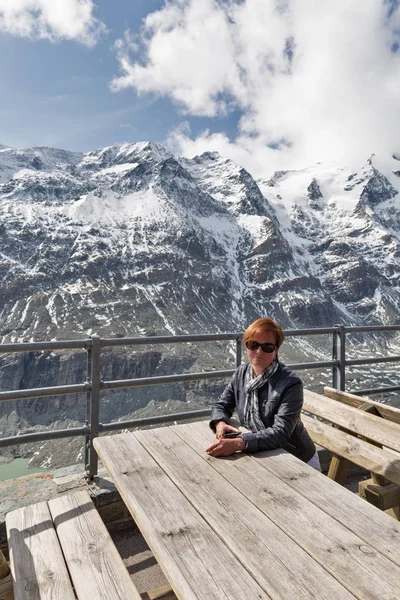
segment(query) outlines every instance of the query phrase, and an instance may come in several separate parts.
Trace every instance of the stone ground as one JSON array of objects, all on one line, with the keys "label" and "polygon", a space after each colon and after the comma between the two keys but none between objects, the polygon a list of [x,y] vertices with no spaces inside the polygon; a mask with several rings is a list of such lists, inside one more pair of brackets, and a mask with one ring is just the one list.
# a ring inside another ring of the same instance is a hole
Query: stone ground
[{"label": "stone ground", "polygon": [[[138,531],[127,530],[112,534],[113,540],[135,585],[140,593],[146,598],[145,592],[168,585],[168,582],[157,562],[146,543],[143,537]],[[172,592],[164,596],[162,600],[172,600],[177,598]]]}]

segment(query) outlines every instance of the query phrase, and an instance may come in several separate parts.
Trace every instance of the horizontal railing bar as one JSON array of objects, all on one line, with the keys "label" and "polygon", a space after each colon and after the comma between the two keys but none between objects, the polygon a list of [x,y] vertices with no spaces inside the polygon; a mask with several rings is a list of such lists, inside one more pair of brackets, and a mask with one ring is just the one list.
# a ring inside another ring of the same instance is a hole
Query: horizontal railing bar
[{"label": "horizontal railing bar", "polygon": [[289,330],[284,330],[285,336],[286,337],[310,336],[314,335],[331,334],[338,330],[334,327],[329,328],[317,328]]},{"label": "horizontal railing bar", "polygon": [[[208,334],[173,336],[154,336],[123,338],[103,338],[101,341],[101,346],[145,345],[153,343],[162,344],[172,344],[184,342],[237,340],[242,338],[243,334],[241,331],[236,333]],[[0,353],[65,349],[88,349],[91,345],[91,339],[39,342],[28,342],[4,344],[0,344]],[[285,330],[285,336],[292,337],[316,335],[329,334],[336,331],[335,327],[328,328],[314,328],[293,330],[291,329]],[[400,331],[400,325],[394,325],[392,326],[357,326],[345,327],[346,333],[371,332]]]},{"label": "horizontal railing bar", "polygon": [[397,356],[381,357],[374,358],[356,359],[350,359],[345,361],[345,366],[351,366],[367,364],[383,363],[398,362],[400,361],[400,357],[398,354]]},{"label": "horizontal railing bar", "polygon": [[89,392],[91,387],[89,383],[85,383],[83,384],[73,384],[64,386],[60,386],[41,388],[36,388],[21,390],[0,392],[0,402],[5,401],[18,399],[22,399],[45,396],[54,396]]},{"label": "horizontal railing bar", "polygon": [[285,365],[289,368],[294,370],[315,369],[337,366],[340,362],[335,360],[334,361],[329,361],[314,362],[306,363],[301,363],[291,364]]},{"label": "horizontal railing bar", "polygon": [[[101,340],[101,347],[107,346],[140,345],[163,344],[172,344],[186,342],[226,341],[231,341],[243,338],[243,332],[236,333],[208,334],[169,336],[154,336],[123,338],[105,338]],[[316,328],[293,330],[285,330],[285,336],[302,336],[328,334],[335,332],[337,328]]]},{"label": "horizontal railing bar", "polygon": [[[193,418],[199,418],[205,416],[209,416],[211,412],[211,406],[210,408],[158,416],[103,424],[99,424],[99,431],[104,432],[139,427],[156,424],[160,424],[185,420]],[[83,436],[90,433],[90,426],[83,426],[74,428],[27,434],[23,434],[5,438],[0,438],[0,447],[4,447],[8,446],[41,441],[71,437]]]},{"label": "horizontal railing bar", "polygon": [[386,386],[388,387],[374,388],[361,390],[353,391],[352,390],[351,394],[359,396],[365,395],[382,394],[382,393],[398,391],[400,390],[400,386]]},{"label": "horizontal railing bar", "polygon": [[100,432],[112,431],[137,427],[167,423],[200,417],[208,416],[209,417],[211,413],[211,406],[210,408],[193,411],[150,417],[125,421],[115,422],[104,424],[100,424]]},{"label": "horizontal railing bar", "polygon": [[[197,381],[211,379],[225,378],[231,376],[235,371],[235,369],[212,371],[165,376],[106,381],[101,383],[101,390],[143,387],[144,386],[157,385],[191,381]],[[79,393],[86,393],[90,391],[90,383],[42,388],[36,388],[23,390],[0,392],[0,402],[13,400],[47,396],[65,395]],[[291,364],[287,367],[297,370],[316,369],[335,366],[337,361],[316,362]]]},{"label": "horizontal railing bar", "polygon": [[[102,390],[129,388],[165,384],[179,382],[192,381],[210,379],[224,378],[232,375],[236,369],[228,369],[230,370],[212,371],[175,375],[129,379],[123,380],[118,380],[102,382],[101,387]],[[320,362],[301,363],[286,365],[290,368],[299,370],[306,369],[316,369],[335,366],[338,361],[322,361]]]},{"label": "horizontal railing bar", "polygon": [[346,333],[367,332],[375,332],[396,331],[400,331],[400,325],[393,325],[391,326],[354,326],[344,327]]},{"label": "horizontal railing bar", "polygon": [[90,338],[83,340],[70,340],[47,342],[39,342],[0,344],[0,353],[6,353],[30,351],[58,350],[63,349],[86,349],[90,347],[92,342]]},{"label": "horizontal railing bar", "polygon": [[0,447],[4,447],[13,445],[17,445],[25,443],[35,442],[56,439],[79,436],[84,436],[90,432],[90,428],[86,426],[67,429],[42,432],[38,432],[27,434],[23,434],[5,438],[0,438]]},{"label": "horizontal railing bar", "polygon": [[117,346],[130,345],[134,346],[141,345],[164,344],[172,344],[186,342],[226,341],[231,341],[243,338],[242,337],[242,333],[227,333],[223,334],[207,334],[191,335],[169,336],[153,336],[124,338],[101,338],[101,347],[110,346]]},{"label": "horizontal railing bar", "polygon": [[145,386],[165,384],[177,382],[192,381],[208,379],[224,378],[232,375],[235,371],[235,369],[228,369],[230,370],[212,371],[193,373],[153,377],[147,377],[131,379],[110,381],[102,382],[101,386],[101,390],[127,388],[131,388]]}]

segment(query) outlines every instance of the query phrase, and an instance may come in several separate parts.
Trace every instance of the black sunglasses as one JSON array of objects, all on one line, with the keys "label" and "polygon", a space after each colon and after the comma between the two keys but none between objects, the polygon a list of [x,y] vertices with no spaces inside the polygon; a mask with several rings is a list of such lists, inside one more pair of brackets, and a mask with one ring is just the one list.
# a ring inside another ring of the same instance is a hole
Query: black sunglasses
[{"label": "black sunglasses", "polygon": [[248,341],[245,344],[247,348],[248,349],[252,351],[256,351],[260,346],[264,353],[272,353],[278,347],[274,344],[270,343],[263,343],[261,344],[256,341],[252,340]]}]

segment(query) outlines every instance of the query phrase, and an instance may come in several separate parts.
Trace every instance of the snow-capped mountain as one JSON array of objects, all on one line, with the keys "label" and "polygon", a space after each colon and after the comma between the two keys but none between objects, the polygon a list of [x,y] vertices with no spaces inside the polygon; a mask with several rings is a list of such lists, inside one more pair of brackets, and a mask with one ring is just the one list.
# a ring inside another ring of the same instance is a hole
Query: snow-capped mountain
[{"label": "snow-capped mountain", "polygon": [[78,337],[95,333],[106,336],[153,332],[183,333],[240,330],[256,316],[271,314],[287,327],[331,325],[336,322],[367,324],[397,322],[400,310],[399,282],[400,268],[400,157],[393,156],[384,173],[373,156],[357,174],[343,168],[330,168],[320,164],[298,171],[282,171],[257,181],[242,167],[212,152],[190,159],[176,158],[159,144],[139,143],[110,147],[84,154],[46,148],[14,149],[0,146],[0,257],[1,301],[0,335],[2,341],[35,340]]},{"label": "snow-capped mountain", "polygon": [[[371,157],[357,173],[320,164],[298,171],[281,171],[257,181],[245,169],[213,152],[190,159],[176,158],[159,144],[138,143],[106,148],[84,154],[46,148],[14,149],[0,145],[0,341],[5,342],[81,338],[97,333],[103,337],[149,334],[239,332],[258,316],[271,315],[288,328],[359,324],[400,323],[400,157],[385,157],[384,168],[378,157]],[[226,349],[152,346],[143,350],[127,349],[102,357],[102,376],[105,380],[168,374],[194,370],[233,367],[234,357]],[[102,393],[101,422],[138,415],[148,416],[162,410],[181,410],[184,401],[190,409],[209,403],[223,384],[205,383],[159,387]],[[0,384],[2,389],[41,387],[84,381],[86,376],[86,353],[70,354],[66,352],[6,356],[0,359]],[[0,431],[11,436],[17,431],[82,423],[85,418],[85,399],[81,396],[55,399],[44,398],[0,404]],[[283,359],[292,362],[329,359],[330,344],[302,340],[285,343]],[[36,463],[62,464],[65,458],[56,442],[41,448]],[[81,440],[76,438],[67,448],[70,461],[81,460]],[[307,376],[307,385],[330,383],[330,372]],[[360,373],[353,376],[366,385],[375,381]],[[397,381],[394,370],[386,383]],[[372,355],[367,343],[363,354]],[[394,350],[381,346],[380,352]]]}]

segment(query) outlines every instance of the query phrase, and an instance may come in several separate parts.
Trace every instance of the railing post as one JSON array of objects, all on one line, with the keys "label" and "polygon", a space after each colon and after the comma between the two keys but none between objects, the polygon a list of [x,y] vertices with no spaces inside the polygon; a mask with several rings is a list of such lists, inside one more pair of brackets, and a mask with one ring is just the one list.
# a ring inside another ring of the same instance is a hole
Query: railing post
[{"label": "railing post", "polygon": [[242,359],[242,336],[237,336],[236,341],[236,367],[238,367],[241,365]]},{"label": "railing post", "polygon": [[[338,361],[338,331],[339,325],[335,325],[335,331],[333,332],[332,343],[332,361]],[[338,365],[335,364],[332,368],[332,387],[335,389],[339,389],[338,383],[339,379],[339,372]]]},{"label": "railing post", "polygon": [[[87,376],[86,381],[89,386],[91,381],[92,357],[92,346],[91,341],[87,345]],[[85,438],[84,447],[84,460],[85,470],[88,474],[89,468],[89,457],[90,439],[90,435],[86,434],[84,440]],[[86,407],[85,426],[88,427],[89,426],[90,418],[91,393],[90,390],[87,394],[86,403]]]},{"label": "railing post", "polygon": [[336,330],[333,334],[332,360],[337,362],[338,364],[333,366],[332,373],[332,387],[339,390],[344,391],[345,389],[345,362],[346,358],[345,351],[345,326],[341,325],[335,325]]},{"label": "railing post", "polygon": [[93,445],[93,440],[98,437],[99,429],[99,411],[100,389],[101,382],[100,377],[100,358],[101,340],[99,336],[92,336],[91,370],[91,381],[90,404],[90,425],[89,448],[89,468],[87,474],[89,479],[92,479],[98,473],[98,457]]},{"label": "railing post", "polygon": [[340,390],[345,391],[345,377],[346,355],[346,350],[345,346],[346,342],[346,328],[344,325],[340,325],[339,337],[340,339],[339,367],[340,371]]}]

